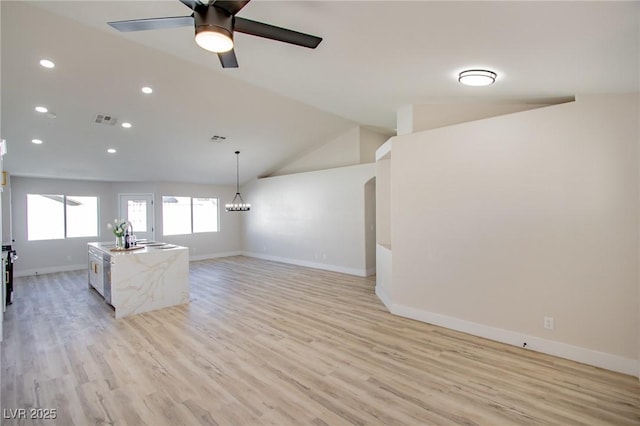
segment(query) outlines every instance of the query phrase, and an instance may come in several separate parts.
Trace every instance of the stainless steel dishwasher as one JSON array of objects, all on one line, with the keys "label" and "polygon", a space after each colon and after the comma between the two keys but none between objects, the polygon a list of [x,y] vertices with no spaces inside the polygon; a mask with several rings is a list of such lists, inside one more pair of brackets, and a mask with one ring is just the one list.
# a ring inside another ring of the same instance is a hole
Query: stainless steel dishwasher
[{"label": "stainless steel dishwasher", "polygon": [[112,256],[108,254],[104,253],[103,256],[102,270],[103,272],[103,283],[104,293],[103,295],[107,303],[111,304],[111,294],[112,296],[111,287],[111,274]]}]

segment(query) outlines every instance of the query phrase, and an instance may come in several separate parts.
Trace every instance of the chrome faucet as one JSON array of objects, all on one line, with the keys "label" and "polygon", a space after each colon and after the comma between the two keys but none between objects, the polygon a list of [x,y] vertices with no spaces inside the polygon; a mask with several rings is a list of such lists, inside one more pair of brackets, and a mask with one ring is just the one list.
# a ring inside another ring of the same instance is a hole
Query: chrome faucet
[{"label": "chrome faucet", "polygon": [[133,238],[133,227],[131,222],[127,220],[127,226],[125,232],[125,248],[128,248],[134,245]]}]

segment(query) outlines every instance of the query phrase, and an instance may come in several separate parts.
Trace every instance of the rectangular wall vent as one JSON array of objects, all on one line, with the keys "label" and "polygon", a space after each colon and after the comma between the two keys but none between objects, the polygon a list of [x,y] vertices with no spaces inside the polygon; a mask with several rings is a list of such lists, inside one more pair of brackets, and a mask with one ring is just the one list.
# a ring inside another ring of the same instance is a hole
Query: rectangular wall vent
[{"label": "rectangular wall vent", "polygon": [[227,139],[226,138],[225,136],[215,135],[213,135],[210,139],[210,141],[217,142],[222,142]]},{"label": "rectangular wall vent", "polygon": [[118,119],[112,115],[106,114],[100,114],[100,113],[95,116],[94,122],[97,124],[114,125],[116,124]]}]

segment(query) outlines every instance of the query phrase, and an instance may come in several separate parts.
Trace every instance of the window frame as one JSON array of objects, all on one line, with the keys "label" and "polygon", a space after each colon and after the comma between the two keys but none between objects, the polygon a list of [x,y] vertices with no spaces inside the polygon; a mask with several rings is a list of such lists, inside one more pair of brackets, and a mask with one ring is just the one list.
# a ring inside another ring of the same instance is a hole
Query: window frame
[{"label": "window frame", "polygon": [[[171,195],[161,195],[162,207],[162,236],[169,236],[192,235],[199,234],[216,233],[220,232],[220,197],[204,196],[193,196]],[[188,233],[178,233],[166,234],[165,227],[165,198],[189,198],[189,213],[190,225]],[[212,231],[194,231],[194,199],[215,200],[216,204],[215,210],[216,216],[216,229]]]},{"label": "window frame", "polygon": [[[26,237],[27,242],[44,241],[55,241],[84,238],[98,238],[101,236],[100,221],[100,197],[96,195],[76,195],[43,193],[27,193],[25,199],[26,223]],[[29,222],[30,212],[29,196],[52,197],[59,197],[62,199],[59,201],[62,205],[62,237],[50,238],[31,238]],[[68,198],[72,198],[75,197],[88,197],[96,199],[95,220],[96,235],[74,236],[68,236],[68,214],[67,210],[68,206]]]}]

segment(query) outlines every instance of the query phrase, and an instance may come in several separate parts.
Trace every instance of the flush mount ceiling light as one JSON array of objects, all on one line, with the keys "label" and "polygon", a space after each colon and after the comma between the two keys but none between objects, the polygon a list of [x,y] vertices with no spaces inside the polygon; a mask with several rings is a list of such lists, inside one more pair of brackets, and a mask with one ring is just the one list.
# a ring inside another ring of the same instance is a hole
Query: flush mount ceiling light
[{"label": "flush mount ceiling light", "polygon": [[496,73],[488,70],[475,69],[473,70],[468,70],[460,72],[458,77],[458,81],[463,84],[469,86],[487,86],[492,84],[495,82],[497,75]]},{"label": "flush mount ceiling light", "polygon": [[51,60],[45,59],[43,59],[39,61],[40,65],[46,68],[54,68],[55,66],[55,65]]},{"label": "flush mount ceiling light", "polygon": [[107,152],[110,154],[114,154],[118,151],[117,150],[113,148],[109,148],[108,150],[107,148]]},{"label": "flush mount ceiling light", "polygon": [[43,141],[39,139],[32,139],[31,143],[32,142],[34,144],[35,144],[39,145],[43,143]]},{"label": "flush mount ceiling light", "polygon": [[42,106],[36,106],[34,110],[40,113],[47,113],[48,111],[48,109],[46,107]]},{"label": "flush mount ceiling light", "polygon": [[146,87],[142,87],[141,91],[145,94],[150,94],[154,91],[153,90],[151,87],[145,86]]},{"label": "flush mount ceiling light", "polygon": [[120,125],[124,128],[128,128],[127,129],[132,127],[132,124],[128,122],[124,122]]},{"label": "flush mount ceiling light", "polygon": [[225,210],[228,212],[249,211],[251,207],[250,203],[245,203],[240,194],[239,189],[239,157],[240,151],[236,151],[235,153],[237,157],[237,180],[236,193],[231,203],[225,204]]}]

